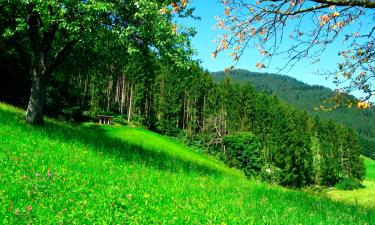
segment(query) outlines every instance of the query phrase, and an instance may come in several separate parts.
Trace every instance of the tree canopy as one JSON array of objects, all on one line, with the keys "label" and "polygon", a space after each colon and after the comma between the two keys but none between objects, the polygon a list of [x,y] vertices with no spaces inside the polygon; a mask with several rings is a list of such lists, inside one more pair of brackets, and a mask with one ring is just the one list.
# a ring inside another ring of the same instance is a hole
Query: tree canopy
[{"label": "tree canopy", "polygon": [[177,2],[173,1],[148,1],[144,0],[116,1],[105,0],[101,1],[84,1],[76,0],[54,1],[17,1],[1,0],[0,4],[1,20],[1,45],[8,46],[7,54],[17,54],[24,68],[25,73],[28,73],[32,84],[30,99],[26,117],[30,123],[42,123],[46,84],[57,67],[62,64],[77,45],[88,47],[104,35],[116,44],[116,48],[131,55],[146,49],[169,59],[172,66],[184,66],[192,52],[189,45],[188,36],[192,34],[192,30],[186,29],[178,30],[178,26],[171,21],[174,16],[189,14],[189,10],[184,14],[186,7],[186,1]]}]

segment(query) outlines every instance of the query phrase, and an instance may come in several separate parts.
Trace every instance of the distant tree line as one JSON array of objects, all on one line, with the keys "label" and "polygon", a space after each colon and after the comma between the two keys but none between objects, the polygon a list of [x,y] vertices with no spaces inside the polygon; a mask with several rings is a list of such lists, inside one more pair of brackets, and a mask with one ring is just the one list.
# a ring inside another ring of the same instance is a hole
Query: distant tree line
[{"label": "distant tree line", "polygon": [[[358,132],[360,139],[360,144],[363,150],[362,154],[370,158],[375,159],[375,123],[371,122],[375,120],[375,108],[360,110],[352,106],[352,108],[345,107],[341,107],[334,110],[326,110],[324,106],[328,105],[327,99],[331,99],[335,94],[333,90],[322,86],[311,86],[306,84],[291,77],[276,74],[252,72],[245,70],[237,69],[230,72],[230,77],[234,80],[243,83],[251,82],[258,91],[264,91],[271,95],[275,95],[282,100],[295,106],[299,109],[307,111],[311,116],[318,116],[323,119],[328,120],[332,119],[335,122],[351,128]],[[220,83],[228,75],[223,72],[216,72],[212,74],[215,81]],[[324,108],[321,108],[322,104]]]}]

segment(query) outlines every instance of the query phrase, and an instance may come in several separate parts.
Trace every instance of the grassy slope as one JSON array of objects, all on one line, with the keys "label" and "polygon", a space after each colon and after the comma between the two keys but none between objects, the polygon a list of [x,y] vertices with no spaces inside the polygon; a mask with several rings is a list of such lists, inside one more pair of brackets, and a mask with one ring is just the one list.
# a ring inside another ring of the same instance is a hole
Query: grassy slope
[{"label": "grassy slope", "polygon": [[368,158],[364,157],[364,159],[366,170],[366,176],[364,181],[363,182],[364,188],[356,190],[347,191],[334,189],[327,192],[327,195],[332,198],[335,199],[347,202],[350,202],[367,206],[373,208],[375,208],[375,161]]},{"label": "grassy slope", "polygon": [[366,168],[366,180],[373,181],[375,182],[375,160],[370,159],[365,157],[364,159]]},{"label": "grassy slope", "polygon": [[117,127],[101,127],[89,125],[74,127],[48,120],[45,126],[34,127],[23,122],[23,112],[0,103],[0,224],[24,224],[31,221],[35,224],[77,223],[82,224],[122,223],[131,224],[307,224],[369,224],[375,220],[374,210],[336,202],[320,197],[246,180],[241,173],[213,160],[193,152],[188,149],[161,136],[145,130]]}]

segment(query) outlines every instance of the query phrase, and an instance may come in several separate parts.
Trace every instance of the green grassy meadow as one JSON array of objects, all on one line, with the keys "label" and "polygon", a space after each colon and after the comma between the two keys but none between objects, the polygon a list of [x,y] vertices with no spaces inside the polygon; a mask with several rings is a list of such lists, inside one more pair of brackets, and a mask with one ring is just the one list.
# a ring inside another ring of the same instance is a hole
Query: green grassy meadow
[{"label": "green grassy meadow", "polygon": [[349,191],[333,189],[326,192],[326,194],[331,198],[337,200],[354,204],[359,204],[366,207],[371,208],[375,208],[375,161],[369,158],[363,157],[366,169],[366,175],[365,179],[362,184],[363,184],[364,188]]},{"label": "green grassy meadow", "polygon": [[[143,129],[111,126],[98,126],[93,124],[71,125],[47,119],[45,126],[32,126],[23,121],[24,111],[0,103],[0,224],[186,224],[373,224],[375,220],[375,209],[353,204],[333,201],[327,198],[270,185],[246,179],[242,173],[177,143],[168,138]],[[374,174],[369,173],[369,180]]]},{"label": "green grassy meadow", "polygon": [[366,180],[373,181],[375,182],[375,161],[371,159],[364,157],[364,159],[366,170]]}]

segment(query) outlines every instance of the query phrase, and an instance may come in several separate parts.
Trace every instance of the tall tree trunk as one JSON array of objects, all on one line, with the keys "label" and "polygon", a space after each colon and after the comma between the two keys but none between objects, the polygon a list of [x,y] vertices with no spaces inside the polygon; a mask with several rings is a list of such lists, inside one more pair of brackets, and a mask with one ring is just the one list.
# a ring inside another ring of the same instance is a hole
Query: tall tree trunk
[{"label": "tall tree trunk", "polygon": [[[46,91],[48,79],[56,67],[68,56],[70,48],[73,46],[74,42],[70,41],[60,48],[55,54],[51,54],[52,45],[54,38],[59,26],[59,22],[54,22],[48,28],[44,27],[42,32],[41,28],[43,25],[42,19],[35,9],[35,4],[30,0],[27,9],[27,17],[28,33],[30,44],[31,53],[30,56],[30,64],[31,90],[26,116],[27,121],[33,124],[42,124],[43,122]],[[45,64],[45,58],[49,55],[54,55],[49,61],[48,65]],[[49,13],[54,14],[54,11]]]},{"label": "tall tree trunk", "polygon": [[108,89],[107,100],[107,110],[105,111],[109,112],[110,111],[111,101],[111,97],[113,84],[113,80],[111,79],[108,83],[108,87],[107,91]]},{"label": "tall tree trunk", "polygon": [[131,117],[132,105],[132,101],[133,95],[132,97],[133,93],[133,84],[132,82],[130,89],[130,97],[129,101],[128,116],[128,122],[130,122]]},{"label": "tall tree trunk", "polygon": [[32,80],[31,83],[31,91],[27,110],[26,115],[26,119],[29,123],[36,124],[43,124],[44,112],[45,99],[46,93],[47,81],[44,66],[43,57],[41,53],[36,59],[37,63],[34,63],[30,71]]},{"label": "tall tree trunk", "polygon": [[34,5],[30,4],[28,9],[29,13],[27,21],[29,28],[30,46],[32,51],[30,67],[31,87],[29,102],[26,114],[26,119],[29,123],[36,124],[42,124],[44,115],[44,108],[47,82],[46,77],[46,68],[44,62],[44,53],[41,39],[39,32],[39,16],[32,12]]},{"label": "tall tree trunk", "polygon": [[120,114],[123,114],[123,111],[125,103],[125,97],[126,91],[125,87],[126,89],[125,82],[125,75],[122,75],[122,81],[121,96],[120,112]]},{"label": "tall tree trunk", "polygon": [[183,113],[182,124],[183,122],[182,126],[182,129],[185,130],[186,126],[186,91],[184,91],[183,106]]},{"label": "tall tree trunk", "polygon": [[205,116],[206,102],[206,98],[205,94],[203,100],[202,115],[202,125],[201,129],[202,127],[201,131],[202,133],[205,129]]},{"label": "tall tree trunk", "polygon": [[90,106],[90,110],[93,110],[94,106],[93,108],[94,102],[94,92],[95,84],[95,80],[92,82],[90,83],[92,83],[91,88],[91,93]]},{"label": "tall tree trunk", "polygon": [[83,95],[81,101],[81,107],[83,108],[87,93],[87,88],[89,76],[88,73],[87,74],[84,84],[84,90]]}]

